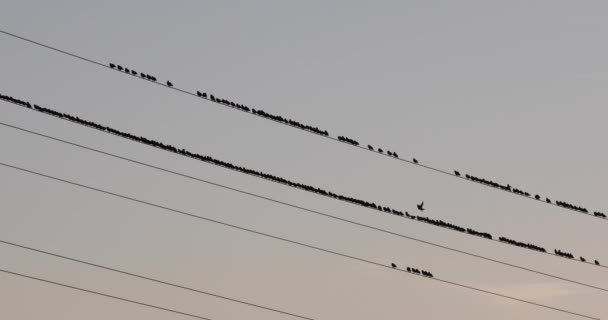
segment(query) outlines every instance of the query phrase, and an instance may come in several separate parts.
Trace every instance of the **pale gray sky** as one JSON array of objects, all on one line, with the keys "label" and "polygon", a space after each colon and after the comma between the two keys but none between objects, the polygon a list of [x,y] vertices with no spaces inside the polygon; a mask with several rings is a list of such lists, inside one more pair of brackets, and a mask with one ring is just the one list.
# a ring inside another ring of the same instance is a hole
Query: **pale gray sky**
[{"label": "pale gray sky", "polygon": [[[605,148],[608,71],[608,3],[597,1],[242,1],[0,1],[0,28],[104,62],[115,62],[170,80],[179,88],[209,92],[369,143],[447,170],[457,169],[608,213],[606,189],[608,153]],[[320,319],[575,319],[570,316],[355,262],[193,220],[0,167],[0,239],[7,240]],[[135,133],[313,185],[415,212],[415,204],[425,200],[428,216],[566,251],[608,263],[608,223],[426,171],[223,108],[0,35],[0,91]],[[608,318],[607,293],[485,262],[314,216],[0,127],[1,161],[383,263],[418,266],[433,272],[437,277],[602,318]],[[0,102],[2,121],[314,209],[594,285],[608,288],[608,271],[384,215],[159,151]],[[205,316],[214,319],[289,319],[284,316],[119,275],[0,245],[0,267]],[[181,319],[177,316],[0,274],[0,318],[15,320]]]}]

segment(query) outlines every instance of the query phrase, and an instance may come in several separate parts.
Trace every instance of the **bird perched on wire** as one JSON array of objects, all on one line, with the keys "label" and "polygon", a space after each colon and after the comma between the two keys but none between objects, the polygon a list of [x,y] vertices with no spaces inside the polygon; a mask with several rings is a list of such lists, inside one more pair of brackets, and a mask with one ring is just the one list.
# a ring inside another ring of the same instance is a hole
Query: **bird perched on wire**
[{"label": "bird perched on wire", "polygon": [[418,160],[415,158],[413,158],[413,162],[416,164],[418,164]]},{"label": "bird perched on wire", "polygon": [[421,204],[417,204],[417,206],[418,210],[422,211],[426,210],[422,207],[424,206],[424,200]]},{"label": "bird perched on wire", "polygon": [[166,82],[166,83],[168,87],[173,87],[173,84],[169,81]]},{"label": "bird perched on wire", "polygon": [[391,267],[393,268],[397,268],[397,265],[395,263],[391,263]]}]

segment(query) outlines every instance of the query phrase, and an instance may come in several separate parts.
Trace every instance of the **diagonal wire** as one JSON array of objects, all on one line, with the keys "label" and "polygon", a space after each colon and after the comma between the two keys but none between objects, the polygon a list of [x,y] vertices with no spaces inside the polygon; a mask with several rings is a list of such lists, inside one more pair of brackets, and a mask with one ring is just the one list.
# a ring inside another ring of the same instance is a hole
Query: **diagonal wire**
[{"label": "diagonal wire", "polygon": [[314,320],[311,318],[276,309],[267,307],[261,305],[240,300],[188,287],[160,280],[134,273],[125,271],[78,259],[50,252],[3,240],[0,239],[0,243],[27,250],[59,258],[102,269],[150,281],[177,288],[211,296],[238,303],[287,315],[303,319]]},{"label": "diagonal wire", "polygon": [[192,318],[200,319],[205,320],[212,320],[212,319],[167,308],[154,305],[133,300],[119,297],[95,291],[81,288],[52,281],[23,274],[11,271],[0,269],[0,272],[11,275],[29,279],[39,281],[44,283],[51,284],[58,286],[92,294],[100,296],[134,304],[151,308],[185,316]]}]

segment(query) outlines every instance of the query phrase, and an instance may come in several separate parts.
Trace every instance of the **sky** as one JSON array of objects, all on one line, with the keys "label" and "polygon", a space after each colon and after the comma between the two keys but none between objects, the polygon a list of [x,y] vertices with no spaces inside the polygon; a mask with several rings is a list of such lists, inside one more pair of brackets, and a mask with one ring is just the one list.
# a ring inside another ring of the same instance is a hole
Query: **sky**
[{"label": "sky", "polygon": [[[0,29],[105,63],[115,62],[172,82],[176,87],[193,92],[200,90],[343,135],[397,152],[401,157],[449,171],[457,170],[607,213],[606,190],[608,153],[605,146],[608,93],[608,41],[607,3],[599,1],[169,1],[0,1]],[[425,279],[212,224],[2,167],[0,173],[0,239],[317,319],[510,319],[563,320],[577,317]],[[197,99],[0,34],[0,92],[240,165],[416,213],[416,204],[425,201],[425,216],[573,253],[608,265],[608,222],[442,175]],[[608,318],[608,293],[427,246],[111,158],[0,126],[1,162],[388,265],[414,266],[447,280],[599,318]],[[182,157],[0,102],[0,116],[3,122],[315,210],[607,289],[608,270],[405,220]],[[292,317],[149,282],[0,244],[0,268],[215,319],[279,320]],[[181,316],[0,273],[0,318],[16,320],[187,319]]]}]

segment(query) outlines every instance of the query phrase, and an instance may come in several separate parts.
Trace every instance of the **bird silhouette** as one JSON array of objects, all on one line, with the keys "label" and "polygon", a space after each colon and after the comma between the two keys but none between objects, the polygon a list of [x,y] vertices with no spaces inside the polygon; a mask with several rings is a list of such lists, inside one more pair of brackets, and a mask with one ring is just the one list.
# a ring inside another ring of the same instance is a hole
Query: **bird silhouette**
[{"label": "bird silhouette", "polygon": [[392,268],[397,268],[397,265],[393,263],[391,263]]},{"label": "bird silhouette", "polygon": [[423,208],[424,204],[424,200],[422,203],[417,205],[418,210],[422,211],[426,210]]},{"label": "bird silhouette", "polygon": [[173,87],[173,84],[169,81],[166,82],[167,86],[172,87]]},{"label": "bird silhouette", "polygon": [[598,260],[595,260],[595,264],[597,265],[601,265],[600,264]]},{"label": "bird silhouette", "polygon": [[456,176],[460,176],[461,175],[459,171],[454,171],[454,173]]},{"label": "bird silhouette", "polygon": [[415,158],[413,158],[413,162],[416,164],[418,164],[418,160]]}]

